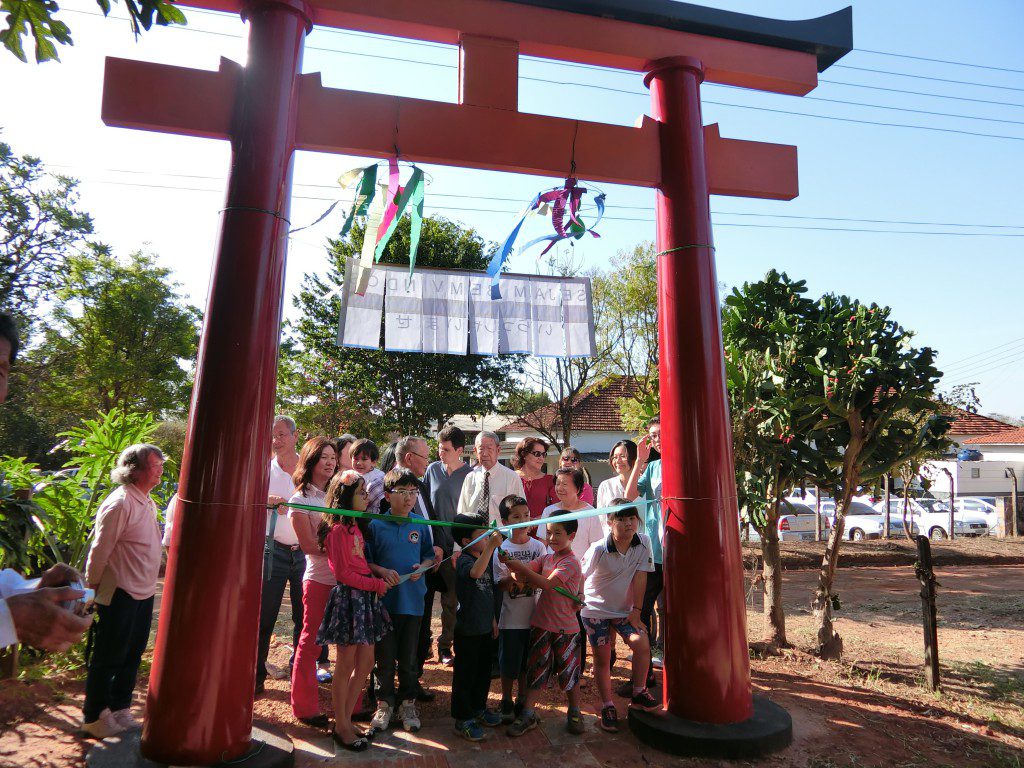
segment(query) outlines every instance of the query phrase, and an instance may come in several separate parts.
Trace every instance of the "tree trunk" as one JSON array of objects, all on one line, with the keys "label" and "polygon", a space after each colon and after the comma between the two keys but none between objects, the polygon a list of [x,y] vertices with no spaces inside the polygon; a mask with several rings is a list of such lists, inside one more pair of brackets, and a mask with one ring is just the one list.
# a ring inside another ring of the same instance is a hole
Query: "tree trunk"
[{"label": "tree trunk", "polygon": [[764,641],[775,648],[789,646],[786,634],[785,617],[782,599],[781,556],[779,544],[778,524],[779,514],[779,500],[777,497],[768,511],[767,520],[764,530],[759,531],[762,541],[762,550],[764,589]]},{"label": "tree trunk", "polygon": [[907,539],[912,542],[914,541],[909,520],[909,501],[910,493],[909,482],[905,482],[904,490],[902,520],[904,533]]},{"label": "tree trunk", "polygon": [[[841,637],[833,628],[833,595],[832,588],[839,554],[839,550],[845,528],[845,514],[857,484],[856,477],[851,477],[850,482],[844,483],[841,506],[837,498],[835,523],[830,531],[820,571],[818,584],[812,603],[814,616],[819,620],[816,652],[821,658],[839,660],[842,655],[843,645]],[[856,460],[856,455],[848,457],[851,462]]]}]

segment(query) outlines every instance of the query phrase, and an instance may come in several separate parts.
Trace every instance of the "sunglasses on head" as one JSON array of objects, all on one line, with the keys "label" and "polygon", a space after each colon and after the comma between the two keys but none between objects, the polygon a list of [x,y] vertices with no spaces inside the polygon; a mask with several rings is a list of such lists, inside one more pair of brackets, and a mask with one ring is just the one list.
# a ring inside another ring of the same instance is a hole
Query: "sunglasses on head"
[{"label": "sunglasses on head", "polygon": [[561,461],[566,461],[570,463],[580,463],[580,459],[574,456],[563,456]]}]

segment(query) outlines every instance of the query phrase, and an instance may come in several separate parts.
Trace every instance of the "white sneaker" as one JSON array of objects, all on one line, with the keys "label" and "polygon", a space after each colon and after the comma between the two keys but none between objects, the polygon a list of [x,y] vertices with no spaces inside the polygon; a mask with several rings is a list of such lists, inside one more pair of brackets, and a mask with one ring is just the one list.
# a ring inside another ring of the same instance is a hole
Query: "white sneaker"
[{"label": "white sneaker", "polygon": [[399,710],[399,716],[402,722],[404,730],[415,733],[419,731],[421,727],[418,711],[414,700],[407,700],[400,705]]},{"label": "white sneaker", "polygon": [[371,720],[371,727],[378,732],[386,731],[390,723],[392,712],[392,708],[386,701],[380,701],[376,711]]},{"label": "white sneaker", "polygon": [[142,723],[133,717],[130,708],[119,710],[111,713],[113,718],[120,726],[126,730],[137,729],[142,727]]},{"label": "white sneaker", "polygon": [[102,740],[120,733],[126,729],[114,719],[110,709],[104,709],[96,720],[92,722],[83,724],[82,729],[85,733],[94,738]]}]

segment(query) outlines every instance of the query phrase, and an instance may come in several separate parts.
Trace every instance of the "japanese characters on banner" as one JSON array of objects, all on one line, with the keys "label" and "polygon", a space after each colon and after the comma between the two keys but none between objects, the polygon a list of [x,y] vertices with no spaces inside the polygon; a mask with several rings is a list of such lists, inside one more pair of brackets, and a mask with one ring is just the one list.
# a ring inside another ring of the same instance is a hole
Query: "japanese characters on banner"
[{"label": "japanese characters on banner", "polygon": [[[358,295],[358,280],[347,279],[343,288],[338,340],[339,345],[366,348],[379,348],[383,321],[385,349],[391,351],[477,354],[522,353],[545,357],[584,357],[592,355],[595,348],[590,279],[509,274],[500,277],[501,299],[492,299],[491,279],[486,273],[421,269],[411,274],[405,265],[376,265],[371,269],[364,294]],[[350,257],[346,267],[346,275],[359,275],[359,261]]]}]

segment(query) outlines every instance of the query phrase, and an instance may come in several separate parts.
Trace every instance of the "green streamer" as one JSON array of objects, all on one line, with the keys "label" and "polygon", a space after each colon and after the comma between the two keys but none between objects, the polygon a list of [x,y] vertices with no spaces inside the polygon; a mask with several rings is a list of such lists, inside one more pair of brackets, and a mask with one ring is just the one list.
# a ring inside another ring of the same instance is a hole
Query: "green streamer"
[{"label": "green streamer", "polygon": [[[410,202],[418,199],[420,215],[422,218],[422,205],[424,194],[424,175],[422,170],[415,167],[408,183],[403,189],[396,203],[396,212],[387,229],[377,243],[374,257],[374,261],[380,261],[387,244],[397,228],[399,222]],[[410,272],[415,260],[415,248],[418,247],[419,231],[417,226],[414,241],[412,228],[410,232],[411,247],[410,252]]]},{"label": "green streamer", "polygon": [[[339,234],[342,238],[346,236],[350,230],[356,216],[365,215],[374,196],[376,188],[377,165],[375,164],[363,169],[359,188],[355,196],[352,207]],[[348,174],[338,179],[343,188],[347,187],[351,182],[346,183],[345,180]]]}]

